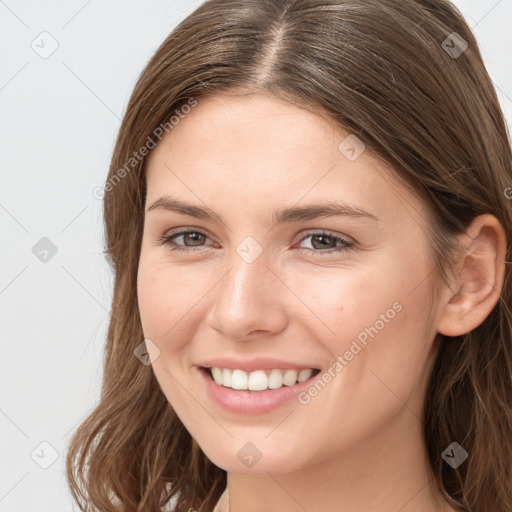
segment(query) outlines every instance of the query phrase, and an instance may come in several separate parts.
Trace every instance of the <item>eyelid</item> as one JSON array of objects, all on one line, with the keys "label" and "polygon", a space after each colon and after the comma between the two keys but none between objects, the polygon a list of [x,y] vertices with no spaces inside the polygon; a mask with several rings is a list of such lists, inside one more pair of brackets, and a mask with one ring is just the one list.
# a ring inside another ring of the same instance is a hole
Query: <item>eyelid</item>
[{"label": "eyelid", "polygon": [[317,235],[324,234],[333,238],[337,238],[341,239],[345,242],[351,244],[355,244],[356,242],[354,239],[343,234],[339,234],[330,230],[319,228],[311,229],[306,231],[302,236],[299,241],[300,242],[306,238],[311,235]]},{"label": "eyelid", "polygon": [[[320,228],[311,228],[302,233],[302,237],[297,241],[302,242],[307,236],[317,234],[325,234],[334,238],[340,238],[349,243],[357,243],[357,241],[351,237],[326,229]],[[196,232],[205,236],[211,238],[209,234],[202,228],[198,228],[191,226],[185,226],[173,229],[165,233],[161,238],[168,238],[172,236],[177,234],[181,234],[189,232]]]},{"label": "eyelid", "polygon": [[203,235],[208,238],[212,238],[204,228],[198,228],[191,226],[181,226],[183,227],[176,228],[166,232],[163,236],[158,239],[160,240],[167,239],[175,235],[183,235],[189,233],[197,233]]}]

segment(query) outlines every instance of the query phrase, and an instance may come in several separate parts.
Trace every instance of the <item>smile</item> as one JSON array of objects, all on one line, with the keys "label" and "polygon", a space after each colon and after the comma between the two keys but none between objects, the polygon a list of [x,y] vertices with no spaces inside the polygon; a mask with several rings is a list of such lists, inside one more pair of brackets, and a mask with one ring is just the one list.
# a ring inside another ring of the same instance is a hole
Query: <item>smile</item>
[{"label": "smile", "polygon": [[232,413],[247,415],[261,414],[268,413],[291,402],[302,392],[310,386],[312,381],[321,370],[312,368],[297,370],[289,368],[285,370],[278,368],[247,372],[243,370],[215,367],[195,367],[204,388],[205,395],[223,409]]},{"label": "smile", "polygon": [[237,390],[262,391],[270,389],[277,389],[286,386],[292,386],[307,380],[321,371],[313,368],[305,369],[287,369],[257,370],[249,372],[239,369],[234,369],[213,367],[211,368],[206,368],[217,385]]}]

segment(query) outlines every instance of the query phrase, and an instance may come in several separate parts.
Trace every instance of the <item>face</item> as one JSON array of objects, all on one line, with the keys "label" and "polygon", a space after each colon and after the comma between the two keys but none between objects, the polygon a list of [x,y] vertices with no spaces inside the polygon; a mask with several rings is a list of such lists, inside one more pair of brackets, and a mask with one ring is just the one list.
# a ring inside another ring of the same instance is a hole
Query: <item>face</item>
[{"label": "face", "polygon": [[435,268],[426,243],[427,213],[422,203],[356,140],[318,115],[271,96],[216,96],[203,99],[181,119],[148,157],[144,230],[138,274],[138,299],[144,334],[153,359],[152,368],[163,392],[189,432],[213,463],[230,472],[279,472],[310,467],[384,436],[397,434],[407,443],[407,426],[417,423],[435,353],[433,324],[426,318]]}]

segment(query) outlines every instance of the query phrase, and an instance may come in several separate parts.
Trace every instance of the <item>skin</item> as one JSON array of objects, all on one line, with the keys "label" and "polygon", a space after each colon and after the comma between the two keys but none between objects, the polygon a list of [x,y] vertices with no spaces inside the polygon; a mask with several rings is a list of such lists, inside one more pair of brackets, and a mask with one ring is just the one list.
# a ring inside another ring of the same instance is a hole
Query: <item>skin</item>
[{"label": "skin", "polygon": [[[202,99],[148,156],[146,209],[138,277],[138,298],[144,333],[161,351],[151,365],[161,388],[182,422],[212,462],[227,471],[230,512],[297,512],[301,511],[432,512],[453,510],[433,485],[420,420],[428,380],[439,346],[437,332],[455,337],[481,324],[496,303],[503,276],[506,237],[498,221],[490,215],[479,217],[460,238],[461,249],[457,276],[434,305],[431,319],[426,314],[436,276],[425,233],[429,222],[425,206],[366,150],[352,162],[337,148],[348,134],[316,114],[269,95],[234,96],[224,94]],[[208,358],[224,356],[238,358],[269,356],[297,362],[326,371],[338,355],[343,355],[362,331],[373,324],[396,302],[403,307],[329,383],[305,405],[294,400],[271,412],[250,416],[226,411],[206,397],[195,366]],[[270,215],[280,208],[321,203],[332,199],[366,209],[380,220],[332,216],[275,225]],[[221,214],[223,224],[148,206],[165,194]],[[236,247],[249,235],[258,242],[263,252],[250,264],[240,257]],[[179,228],[206,234],[201,238],[175,237],[174,243],[191,251],[174,251],[157,240]],[[322,253],[341,244],[309,235],[313,229],[353,240],[353,249],[327,254]],[[248,441],[262,451],[262,457],[252,468],[244,467],[236,454]]]}]

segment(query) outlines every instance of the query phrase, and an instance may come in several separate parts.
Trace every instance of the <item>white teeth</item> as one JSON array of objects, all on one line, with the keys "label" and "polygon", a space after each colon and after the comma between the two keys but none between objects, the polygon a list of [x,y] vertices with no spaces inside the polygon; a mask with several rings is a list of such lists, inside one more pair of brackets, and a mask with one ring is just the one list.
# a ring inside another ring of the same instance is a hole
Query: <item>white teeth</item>
[{"label": "white teeth", "polygon": [[231,370],[227,369],[223,369],[222,372],[222,382],[221,384],[228,387],[231,387]]},{"label": "white teeth", "polygon": [[209,369],[216,384],[238,390],[262,391],[268,389],[276,389],[284,386],[293,386],[298,382],[302,382],[310,378],[313,373],[313,369],[309,369],[295,370],[291,369],[284,371],[277,369],[272,369],[268,375],[266,370],[257,370],[249,373],[242,370],[237,369],[233,370],[213,367]]},{"label": "white teeth", "polygon": [[231,388],[239,390],[246,390],[248,385],[248,377],[247,373],[241,370],[236,369],[232,371],[231,378]]},{"label": "white teeth", "polygon": [[281,371],[276,369],[275,369],[273,370],[272,370],[268,378],[268,388],[273,389],[279,388],[282,387],[283,383],[283,375]]},{"label": "white teeth", "polygon": [[223,379],[223,371],[219,368],[211,368],[212,377],[213,377],[217,385],[222,385]]},{"label": "white teeth", "polygon": [[248,389],[253,390],[263,390],[267,389],[267,385],[268,381],[266,374],[263,370],[257,370],[259,371],[254,371],[249,374]]},{"label": "white teeth", "polygon": [[287,370],[283,378],[283,384],[290,386],[296,384],[298,374],[296,370]]},{"label": "white teeth", "polygon": [[313,370],[311,369],[304,369],[300,371],[298,375],[298,382],[302,382],[310,378],[313,372]]}]

